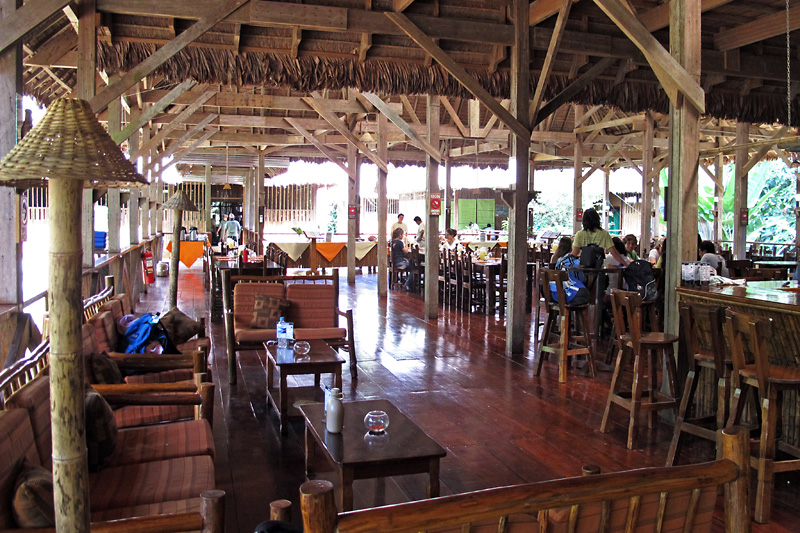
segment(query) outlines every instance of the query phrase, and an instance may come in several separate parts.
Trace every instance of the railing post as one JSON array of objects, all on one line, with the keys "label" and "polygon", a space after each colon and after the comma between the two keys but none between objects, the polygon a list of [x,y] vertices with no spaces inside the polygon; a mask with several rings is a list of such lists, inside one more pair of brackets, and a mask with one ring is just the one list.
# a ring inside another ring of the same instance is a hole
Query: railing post
[{"label": "railing post", "polygon": [[725,518],[726,524],[725,531],[729,533],[749,533],[751,529],[750,502],[750,486],[749,482],[750,472],[749,434],[745,428],[739,426],[720,430],[719,437],[722,442],[723,457],[735,463],[740,471],[739,477],[734,481],[726,484],[724,488],[725,500]]},{"label": "railing post", "polygon": [[208,490],[201,494],[202,503],[201,504],[201,511],[203,519],[203,528],[202,533],[221,533],[224,531],[225,513],[224,503],[225,491],[221,490]]},{"label": "railing post", "polygon": [[301,484],[300,491],[301,506],[303,521],[303,529],[305,533],[333,533],[336,529],[338,515],[335,502],[333,486],[331,482],[323,480],[313,480]]}]

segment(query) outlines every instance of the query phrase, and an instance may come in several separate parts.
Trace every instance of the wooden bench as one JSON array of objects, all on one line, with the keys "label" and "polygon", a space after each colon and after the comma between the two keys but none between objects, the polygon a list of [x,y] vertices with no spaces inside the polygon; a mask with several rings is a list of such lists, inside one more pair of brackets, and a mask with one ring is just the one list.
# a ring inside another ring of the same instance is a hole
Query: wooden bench
[{"label": "wooden bench", "polygon": [[432,532],[441,533],[502,531],[507,533],[539,531],[568,532],[666,531],[709,532],[711,528],[719,487],[725,487],[725,531],[740,533],[750,532],[748,472],[749,468],[748,435],[744,428],[730,428],[721,432],[723,458],[712,462],[686,466],[650,468],[504,487],[337,514],[332,483],[322,480],[308,481],[301,486],[300,497],[305,533],[362,532]]},{"label": "wooden bench", "polygon": [[[342,311],[338,306],[339,296],[339,284],[338,269],[331,275],[291,276],[233,276],[227,271],[223,273],[223,294],[229,377],[230,384],[236,383],[236,354],[242,350],[262,348],[263,342],[276,339],[276,329],[258,329],[251,327],[256,294],[285,299],[290,303],[286,316],[287,321],[294,323],[295,338],[299,340],[324,339],[331,347],[344,349],[350,356],[350,372],[353,379],[357,379],[357,361],[354,335],[353,310]],[[339,327],[339,317],[346,319],[345,327]]]},{"label": "wooden bench", "polygon": [[[89,484],[93,531],[190,531],[219,532],[223,531],[224,491],[215,490],[214,456],[215,446],[210,426],[205,419],[116,431],[116,444],[103,469],[89,473]],[[18,526],[10,513],[15,481],[20,471],[23,457],[34,465],[51,468],[50,393],[48,370],[49,347],[44,343],[27,358],[0,372],[0,471],[0,530],[6,531]],[[140,404],[200,404],[202,399],[196,391],[168,392],[163,385],[112,386],[104,392],[102,387],[95,387],[110,403],[130,401]]]}]

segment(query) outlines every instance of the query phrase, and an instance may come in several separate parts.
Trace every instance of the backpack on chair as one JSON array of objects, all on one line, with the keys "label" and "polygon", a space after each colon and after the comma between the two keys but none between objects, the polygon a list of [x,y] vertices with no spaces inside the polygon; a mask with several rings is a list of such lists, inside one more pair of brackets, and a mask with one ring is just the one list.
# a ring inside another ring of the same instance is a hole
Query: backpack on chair
[{"label": "backpack on chair", "polygon": [[629,266],[623,271],[623,278],[628,290],[638,292],[644,301],[654,300],[658,297],[655,277],[652,266],[647,260],[640,259],[631,262]]},{"label": "backpack on chair", "polygon": [[582,247],[580,253],[580,261],[579,259],[580,266],[592,268],[602,268],[605,260],[606,254],[604,249],[596,244],[589,244]]}]

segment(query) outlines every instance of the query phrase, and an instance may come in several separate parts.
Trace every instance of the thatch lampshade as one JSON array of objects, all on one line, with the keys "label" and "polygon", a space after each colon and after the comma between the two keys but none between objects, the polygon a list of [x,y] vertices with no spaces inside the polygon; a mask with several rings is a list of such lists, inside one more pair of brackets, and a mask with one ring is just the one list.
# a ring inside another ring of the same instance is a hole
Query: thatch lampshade
[{"label": "thatch lampshade", "polygon": [[50,262],[48,301],[50,316],[50,372],[53,466],[56,528],[60,531],[89,532],[89,509],[87,456],[85,437],[83,360],[81,336],[82,307],[81,278],[81,196],[83,188],[113,188],[138,183],[147,184],[98,122],[86,101],[60,98],[52,104],[43,118],[0,162],[0,185],[24,188],[49,184]]},{"label": "thatch lampshade", "polygon": [[180,245],[180,235],[182,224],[182,216],[184,211],[189,211],[196,212],[198,209],[185,192],[179,189],[163,206],[164,209],[170,209],[175,210],[173,221],[172,248],[170,266],[169,303],[171,309],[177,306],[177,293]]}]

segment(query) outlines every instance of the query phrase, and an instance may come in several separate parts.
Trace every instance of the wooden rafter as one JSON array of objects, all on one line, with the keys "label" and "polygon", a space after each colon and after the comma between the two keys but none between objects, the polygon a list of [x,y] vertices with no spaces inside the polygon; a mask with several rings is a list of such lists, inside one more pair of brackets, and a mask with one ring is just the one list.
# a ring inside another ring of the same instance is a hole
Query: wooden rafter
[{"label": "wooden rafter", "polygon": [[[532,26],[536,25],[559,12],[562,7],[564,0],[536,0],[530,3],[529,12],[529,24]],[[567,0],[570,2],[577,1],[575,0]]]},{"label": "wooden rafter", "polygon": [[[190,140],[197,132],[201,131],[205,128],[206,124],[198,124],[186,130],[181,137],[172,143],[163,151],[157,154],[149,163],[144,166],[144,171],[151,170],[157,165],[161,168],[161,163],[164,159],[169,157],[178,151],[182,145]],[[215,134],[218,130],[212,130]]]},{"label": "wooden rafter", "polygon": [[193,87],[197,83],[193,80],[185,80],[174,88],[155,104],[144,111],[136,120],[129,123],[125,128],[120,131],[111,133],[112,139],[118,144],[122,143],[168,106],[179,96]]},{"label": "wooden rafter", "polygon": [[[717,33],[714,37],[715,48],[721,51],[727,51],[786,33],[786,11],[782,9],[776,12],[739,25],[730,27]],[[800,29],[800,7],[794,6],[789,9],[789,31]]]},{"label": "wooden rafter", "polygon": [[107,87],[91,100],[90,105],[95,113],[99,113],[115,98],[120,96],[123,92],[148,75],[166,61],[236,10],[250,0],[224,0],[218,8],[196,22],[189,28],[174,39],[160,48],[128,72],[111,86]]},{"label": "wooden rafter", "polygon": [[343,170],[346,172],[350,179],[355,180],[356,176],[355,169],[351,169],[340,160],[334,152],[323,143],[318,140],[296,120],[287,117],[283,119],[313,145],[332,162],[339,166]]},{"label": "wooden rafter", "polygon": [[[131,155],[131,159],[135,159],[141,155],[146,154],[166,137],[166,135],[182,124],[190,116],[215,94],[216,90],[208,90],[200,96],[189,106],[176,116],[170,123],[165,125],[157,134],[142,144],[136,152]],[[206,117],[201,123],[205,122],[204,126],[217,117],[217,115],[211,114]]]},{"label": "wooden rafter", "polygon": [[632,135],[626,135],[610,148],[606,154],[596,162],[594,164],[579,180],[578,184],[581,185],[597,170],[605,165],[608,161],[614,157],[619,150],[631,140]]},{"label": "wooden rafter", "polygon": [[572,3],[572,0],[562,0],[562,5],[559,10],[557,19],[553,30],[545,59],[530,106],[529,115],[529,123],[533,123],[536,117],[543,98],[544,91],[548,79],[550,75],[558,52],[560,41],[566,25]]},{"label": "wooden rafter", "polygon": [[172,165],[176,164],[192,152],[203,143],[214,137],[219,132],[213,129],[208,131],[203,135],[194,141],[184,149],[176,153],[172,160],[161,168],[160,167],[159,173],[161,173]]},{"label": "wooden rafter", "polygon": [[[652,32],[665,28],[669,25],[669,10],[670,8],[669,1],[666,1],[661,4],[647,11],[637,14],[637,17],[648,30]],[[734,0],[701,0],[701,12],[705,12],[727,4]]]},{"label": "wooden rafter", "polygon": [[453,123],[459,131],[463,137],[469,137],[469,130],[463,123],[447,97],[441,97],[440,102],[445,108],[453,121]]},{"label": "wooden rafter", "polygon": [[593,0],[609,17],[631,40],[644,55],[673,105],[680,108],[679,93],[683,95],[687,101],[701,113],[705,113],[705,96],[703,90],[693,76],[689,75],[686,71],[624,5],[620,0]]},{"label": "wooden rafter", "polygon": [[[766,154],[772,149],[774,145],[765,145],[760,147],[756,153],[747,161],[743,168],[743,173],[748,173],[757,163],[761,161]],[[773,139],[779,138],[780,136],[784,135],[788,128],[783,127],[773,135]]]},{"label": "wooden rafter", "polygon": [[29,0],[16,10],[11,12],[0,20],[0,51],[5,50],[9,46],[17,41],[30,31],[40,24],[54,13],[63,8],[70,2],[67,0]]},{"label": "wooden rafter", "polygon": [[617,61],[616,58],[609,57],[602,59],[588,70],[570,85],[564,89],[549,102],[539,110],[532,125],[534,127],[546,118],[554,113],[563,105],[571,100],[590,83]]},{"label": "wooden rafter", "polygon": [[373,93],[363,92],[363,96],[371,103],[382,113],[410,139],[413,144],[427,153],[437,161],[437,163],[442,163],[443,159],[442,153],[429,143],[424,137],[420,135],[397,113],[390,107],[379,97]]},{"label": "wooden rafter", "polygon": [[324,107],[322,99],[317,99],[317,97],[304,97],[303,100],[307,105],[315,111],[341,134],[384,172],[388,172],[388,167],[387,162],[381,159],[353,134],[337,116]]},{"label": "wooden rafter", "polygon": [[444,68],[453,76],[472,94],[477,98],[495,114],[517,135],[526,140],[530,138],[530,130],[520,122],[480,85],[464,68],[459,65],[448,55],[429,37],[407,17],[401,14],[386,12],[385,15],[436,60]]}]

